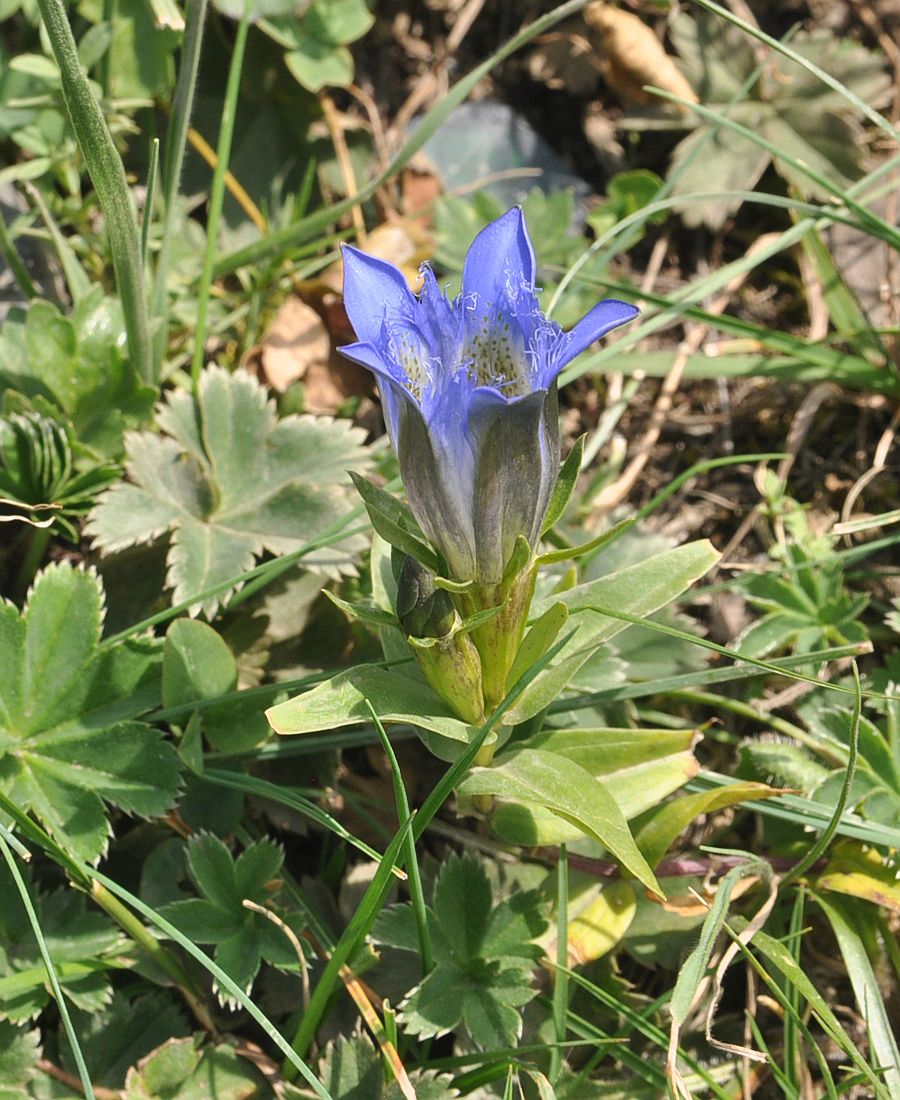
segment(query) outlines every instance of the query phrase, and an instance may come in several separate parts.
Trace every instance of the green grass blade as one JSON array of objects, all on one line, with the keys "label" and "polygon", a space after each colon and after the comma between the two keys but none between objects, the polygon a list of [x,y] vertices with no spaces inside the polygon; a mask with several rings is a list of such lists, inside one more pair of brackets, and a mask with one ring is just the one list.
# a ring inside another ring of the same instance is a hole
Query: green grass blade
[{"label": "green grass blade", "polygon": [[[628,1026],[628,1031],[635,1031],[664,1052],[668,1045],[668,1037],[665,1032],[648,1018],[648,1014],[640,1013],[625,1002],[616,998],[601,986],[575,971],[568,968],[568,976],[571,982],[579,986],[597,1000],[600,1004],[621,1016]],[[730,1094],[720,1087],[708,1069],[697,1061],[684,1048],[679,1048],[679,1056],[720,1100],[729,1100]]]},{"label": "green grass blade", "polygon": [[36,939],[66,1036],[69,1041],[82,1089],[87,1100],[94,1100],[94,1093],[82,1051],[69,1013],[67,1004],[35,910],[25,882],[10,848],[4,839],[0,836],[0,848],[12,875]]},{"label": "green grass blade", "polygon": [[[654,213],[650,208],[656,203],[667,198],[678,179],[707,148],[715,137],[715,130],[711,129],[693,149],[683,162],[675,166],[667,178],[661,182],[652,198],[651,202],[605,232],[593,243],[586,253],[577,259],[555,290],[547,309],[547,316],[551,315],[570,281],[591,256],[605,248],[598,261],[598,266],[606,270],[617,252],[624,252],[639,240],[646,225]],[[765,67],[760,62],[748,75],[725,106],[726,110],[742,102],[757,82]],[[667,206],[677,206],[677,200],[668,199]],[[619,231],[625,225],[625,233]]]},{"label": "green grass blade", "polygon": [[154,138],[151,143],[144,207],[141,222],[141,253],[142,263],[146,269],[148,255],[150,229],[152,225],[155,205],[159,158],[160,143],[158,138]]},{"label": "green grass blade", "polygon": [[830,821],[817,840],[808,850],[806,854],[796,866],[786,875],[783,881],[785,885],[801,877],[825,854],[834,836],[847,804],[857,765],[859,749],[859,731],[862,703],[862,695],[858,668],[854,660],[852,668],[855,696],[849,739],[849,751],[842,786]]},{"label": "green grass blade", "polygon": [[131,367],[142,380],[148,383],[154,382],[150,329],[136,216],[122,161],[88,81],[81,67],[74,38],[62,0],[37,0],[61,77],[63,96],[77,141],[105,216],[119,295],[125,320]]},{"label": "green grass blade", "polygon": [[[566,712],[570,710],[588,709],[599,704],[666,694],[757,677],[761,674],[755,667],[735,665],[729,667],[711,668],[650,680],[618,685],[595,692],[564,697],[551,704],[549,713]],[[867,642],[852,645],[830,648],[787,657],[773,658],[771,663],[781,671],[787,671],[795,667],[855,657],[870,650]]]},{"label": "green grass blade", "polygon": [[837,940],[854,992],[860,1014],[868,1025],[870,1050],[883,1072],[883,1080],[891,1097],[900,1097],[900,1051],[887,1009],[860,930],[868,923],[871,907],[864,903],[853,904],[847,899],[829,896],[827,900],[820,894],[815,894],[816,900],[828,919]]},{"label": "green grass blade", "polygon": [[25,265],[18,253],[6,222],[5,216],[0,215],[0,253],[25,299],[29,300],[38,296],[37,289],[32,281]]},{"label": "green grass blade", "polygon": [[77,304],[90,290],[90,281],[68,240],[62,232],[39,189],[29,188],[30,198],[37,208],[49,234],[63,273],[72,301]]},{"label": "green grass blade", "polygon": [[[338,981],[341,969],[345,966],[356,947],[368,932],[381,909],[387,890],[390,886],[393,869],[410,833],[414,819],[411,815],[401,826],[386,849],[378,868],[347,926],[333,950],[300,1021],[292,1046],[297,1057],[303,1058],[310,1047]],[[289,1079],[294,1076],[289,1066],[285,1066],[285,1076]]]},{"label": "green grass blade", "polygon": [[[748,812],[791,822],[803,829],[824,830],[833,819],[833,809],[811,799],[791,794],[779,794],[777,798],[758,801],[747,807]],[[838,834],[860,840],[867,844],[896,848],[900,847],[900,827],[865,820],[856,814],[845,811],[838,823],[836,830]],[[714,787],[730,785],[734,780],[714,772],[703,770],[685,785],[686,792],[700,792]]]},{"label": "green grass blade", "polygon": [[356,195],[311,214],[295,224],[270,234],[265,238],[220,259],[214,271],[216,277],[230,273],[239,267],[254,264],[283,255],[297,245],[314,237],[361,202],[366,201],[405,166],[413,156],[441,126],[456,106],[463,102],[480,81],[505,59],[564,19],[575,14],[587,5],[588,0],[570,0],[535,20],[515,35],[488,58],[455,84],[425,116],[391,163],[380,173],[361,188]]},{"label": "green grass blade", "polygon": [[151,315],[156,325],[153,341],[154,376],[159,377],[167,343],[168,297],[167,289],[179,189],[197,80],[207,5],[207,0],[187,0],[185,7],[185,30],[180,66],[163,160],[164,189],[164,208],[160,247],[155,269],[151,301]]},{"label": "green grass blade", "polygon": [[286,1057],[291,1066],[304,1077],[320,1100],[334,1100],[328,1092],[273,1024],[238,985],[203,951],[171,924],[120,884],[98,871],[90,871],[91,875],[113,895],[133,908],[142,916],[180,946],[211,974],[221,988],[249,1014],[273,1043]]},{"label": "green grass blade", "polygon": [[566,1040],[569,1003],[569,984],[567,972],[569,927],[568,910],[569,882],[567,845],[560,844],[557,865],[557,934],[556,969],[552,1003],[552,1012],[555,1043],[551,1050],[549,1076],[552,1084],[556,1086],[562,1067],[562,1051]]},{"label": "green grass blade", "polygon": [[896,141],[898,137],[898,130],[889,120],[851,91],[838,80],[781,41],[772,37],[757,27],[745,21],[728,9],[711,0],[691,0],[695,4],[717,15],[736,26],[749,35],[762,42],[816,76],[820,81],[843,97],[866,118]]},{"label": "green grass blade", "polygon": [[[800,1087],[800,1047],[799,1043],[800,999],[799,991],[791,983],[786,982],[785,994],[789,1011],[785,1012],[783,1024],[783,1054],[782,1058],[785,1076],[796,1090]],[[800,965],[805,896],[802,886],[797,892],[790,916],[788,947],[798,966]]]},{"label": "green grass blade", "polygon": [[[434,958],[424,892],[414,839],[410,833],[407,838],[406,851],[406,866],[409,877],[409,890],[418,936],[422,973],[425,977],[433,968]],[[397,756],[379,717],[367,698],[366,702],[375,729],[391,768],[392,777],[398,820],[406,820],[410,815],[409,803]]]},{"label": "green grass blade", "polygon": [[336,819],[313,802],[291,790],[251,775],[212,768],[205,768],[203,774],[204,780],[224,788],[251,794],[277,802],[303,815],[334,834],[372,859],[381,860],[381,854],[350,832]]},{"label": "green grass blade", "polygon": [[895,247],[900,247],[900,232],[896,228],[855,200],[847,190],[837,185],[799,159],[794,157],[756,131],[736,121],[720,111],[705,106],[651,85],[647,88],[658,97],[692,110],[705,120],[733,131],[754,144],[764,149],[812,181],[821,189],[832,195],[856,215],[862,228]]},{"label": "green grass blade", "polygon": [[[777,666],[772,662],[755,658],[698,636],[663,623],[629,614],[612,608],[591,604],[591,610],[606,616],[696,645],[736,661],[744,662],[762,671],[778,673],[791,679],[812,684],[817,687],[840,694],[853,696],[857,694],[854,689],[843,685],[820,680],[807,674]],[[861,692],[864,698],[883,700],[887,698],[882,692]]]},{"label": "green grass blade", "polygon": [[[809,1006],[819,1025],[829,1038],[864,1076],[873,1088],[873,1100],[891,1100],[891,1096],[859,1052],[856,1044],[850,1037],[825,999],[782,942],[762,931],[757,931],[753,937],[752,950],[740,942],[734,929],[726,923],[726,928],[738,944],[742,954],[753,967],[785,1010],[789,1012],[789,1004],[781,987],[757,957],[757,953],[797,990]],[[739,931],[745,922],[737,919],[732,922]]]},{"label": "green grass blade", "polygon": [[221,113],[215,166],[208,207],[206,231],[206,247],[202,272],[197,294],[197,311],[191,371],[194,392],[198,392],[200,375],[204,360],[207,312],[212,284],[219,223],[224,201],[226,176],[230,159],[241,77],[250,23],[249,14],[245,14],[238,26],[233,49]]}]

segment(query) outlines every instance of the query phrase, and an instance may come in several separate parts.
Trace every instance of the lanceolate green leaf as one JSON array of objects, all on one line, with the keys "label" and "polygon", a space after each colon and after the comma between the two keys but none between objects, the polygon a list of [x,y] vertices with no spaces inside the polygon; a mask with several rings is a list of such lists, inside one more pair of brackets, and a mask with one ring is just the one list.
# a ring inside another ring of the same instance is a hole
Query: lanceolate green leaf
[{"label": "lanceolate green leaf", "polygon": [[536,715],[557,698],[577,671],[600,646],[620,633],[628,624],[593,610],[593,606],[615,608],[632,615],[649,615],[678,597],[718,560],[719,555],[708,541],[698,541],[669,550],[630,567],[538,602],[532,609],[533,616],[540,617],[553,603],[562,602],[570,613],[567,627],[576,627],[573,635],[549,667],[542,671],[528,687],[516,704],[503,716],[504,724],[514,725]]},{"label": "lanceolate green leaf", "polygon": [[647,813],[636,825],[635,838],[649,865],[655,868],[670,846],[691,821],[702,814],[711,813],[719,809],[744,802],[776,796],[778,792],[762,783],[743,782],[675,799]]},{"label": "lanceolate green leaf", "polygon": [[717,885],[715,897],[702,926],[699,942],[685,961],[678,975],[670,1004],[670,1012],[675,1025],[683,1024],[694,1002],[699,985],[706,971],[713,947],[725,921],[732,892],[739,879],[746,877],[759,868],[751,859],[745,864],[732,868]]},{"label": "lanceolate green leaf", "polygon": [[350,475],[357,490],[362,498],[373,526],[379,535],[397,549],[410,555],[433,572],[441,572],[441,564],[436,554],[415,534],[419,529],[407,505],[356,472],[351,471]]},{"label": "lanceolate green leaf", "polygon": [[[526,740],[513,742],[513,752],[523,749],[538,749],[573,762],[601,781],[614,799],[624,818],[628,820],[656,805],[680,788],[698,772],[698,763],[692,751],[696,736],[694,730],[636,729],[564,729],[542,731]],[[563,843],[577,839],[583,832],[576,825],[539,806],[500,802],[494,808],[490,820],[496,833],[507,841],[528,846]],[[498,757],[499,765],[506,757]]]},{"label": "lanceolate green leaf", "polygon": [[543,533],[549,531],[563,516],[576,485],[583,461],[586,436],[581,436],[573,446],[568,456],[561,466],[557,482],[552,493],[543,524]]},{"label": "lanceolate green leaf", "polygon": [[638,849],[616,802],[602,782],[576,763],[557,754],[537,749],[525,749],[514,753],[493,767],[475,769],[460,786],[460,793],[467,795],[492,795],[542,806],[596,840],[609,850],[629,872],[656,894],[662,895],[652,871]]},{"label": "lanceolate green leaf", "polygon": [[300,696],[277,705],[267,711],[267,717],[277,733],[285,735],[317,732],[370,721],[369,701],[380,719],[386,722],[400,722],[416,726],[462,745],[470,741],[476,730],[452,715],[448,708],[424,682],[374,665],[364,665],[341,673]]}]

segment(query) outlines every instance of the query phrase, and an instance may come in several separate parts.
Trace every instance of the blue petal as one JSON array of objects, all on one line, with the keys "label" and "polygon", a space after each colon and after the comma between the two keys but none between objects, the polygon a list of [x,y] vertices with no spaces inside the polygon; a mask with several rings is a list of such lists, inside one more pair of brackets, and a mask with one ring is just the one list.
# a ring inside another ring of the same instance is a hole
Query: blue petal
[{"label": "blue petal", "polygon": [[391,377],[391,371],[380,350],[371,343],[362,341],[357,343],[342,346],[337,349],[343,355],[376,373]]},{"label": "blue petal", "polygon": [[594,306],[568,333],[568,339],[561,349],[560,357],[554,363],[554,376],[576,357],[593,343],[617,327],[634,319],[640,312],[635,306],[615,299],[606,299]]},{"label": "blue petal", "polygon": [[338,349],[342,354],[372,371],[376,376],[382,401],[382,411],[390,439],[396,450],[398,439],[399,403],[409,403],[415,406],[415,401],[406,389],[397,369],[372,344],[361,342],[351,345],[346,345]]},{"label": "blue petal", "polygon": [[415,309],[416,301],[409,289],[402,273],[392,265],[345,244],[342,249],[344,265],[344,304],[349,319],[360,341],[379,345],[385,313],[397,313],[409,317]]},{"label": "blue petal", "polygon": [[506,296],[507,286],[511,289],[514,297],[524,287],[533,288],[535,277],[535,257],[521,208],[515,207],[481,231],[475,239],[466,256],[462,278],[462,298],[475,297],[476,308],[480,310],[489,305],[498,305]]},{"label": "blue petal", "polygon": [[420,311],[424,320],[420,322],[436,334],[453,325],[454,321],[453,312],[438,284],[432,269],[428,264],[424,264],[421,269],[423,284],[419,297]]},{"label": "blue petal", "polygon": [[370,370],[380,378],[402,385],[404,380],[401,372],[386,354],[372,343],[362,342],[342,346],[337,349],[340,353]]}]

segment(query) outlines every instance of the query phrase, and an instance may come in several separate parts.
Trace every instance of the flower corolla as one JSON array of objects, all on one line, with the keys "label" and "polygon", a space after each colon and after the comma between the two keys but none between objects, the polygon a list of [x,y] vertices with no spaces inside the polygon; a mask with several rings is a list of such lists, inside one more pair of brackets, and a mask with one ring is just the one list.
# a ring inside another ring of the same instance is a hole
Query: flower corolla
[{"label": "flower corolla", "polygon": [[373,371],[377,377],[388,433],[395,448],[410,507],[424,534],[445,560],[451,580],[488,585],[499,583],[520,535],[535,549],[560,466],[556,379],[567,364],[599,338],[638,314],[634,306],[612,299],[599,302],[568,332],[542,314],[535,292],[535,257],[521,209],[515,207],[481,231],[466,255],[459,297],[448,302],[429,266],[423,267],[423,287],[418,297],[411,292],[402,273],[392,265],[349,246],[344,247],[344,303],[359,342],[341,348],[342,353]]}]

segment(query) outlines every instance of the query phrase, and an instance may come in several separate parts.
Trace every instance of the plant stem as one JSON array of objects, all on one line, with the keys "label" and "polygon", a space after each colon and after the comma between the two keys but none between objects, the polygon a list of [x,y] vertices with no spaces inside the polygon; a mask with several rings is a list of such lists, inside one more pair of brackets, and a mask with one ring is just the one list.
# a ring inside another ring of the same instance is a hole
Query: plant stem
[{"label": "plant stem", "polygon": [[178,987],[189,1007],[200,1024],[211,1034],[216,1034],[217,1030],[202,999],[198,996],[188,975],[174,955],[160,943],[136,916],[100,883],[93,879],[90,890],[90,896],[123,930],[137,945],[141,947]]},{"label": "plant stem", "polygon": [[19,254],[11,237],[4,217],[0,214],[0,253],[3,257],[22,293],[28,300],[38,296],[38,292]]},{"label": "plant stem", "polygon": [[729,697],[703,691],[689,690],[679,690],[672,693],[673,698],[706,706],[716,709],[724,709],[755,722],[764,724],[802,744],[835,766],[842,767],[847,763],[846,755],[840,754],[796,724],[756,709],[752,705]]},{"label": "plant stem", "polygon": [[149,244],[149,234],[153,219],[157,178],[159,162],[159,137],[154,137],[151,146],[146,188],[146,194],[141,224],[141,258],[145,268],[147,263]]},{"label": "plant stem", "polygon": [[123,164],[111,136],[103,115],[80,64],[76,45],[63,0],[37,0],[61,77],[62,93],[78,144],[105,216],[119,296],[123,308],[131,367],[144,382],[155,383],[147,306],[136,215]]},{"label": "plant stem", "polygon": [[567,1031],[569,988],[567,969],[569,965],[568,954],[568,869],[567,846],[563,843],[559,847],[559,857],[557,865],[557,941],[555,983],[553,993],[553,1017],[555,1042],[551,1049],[549,1073],[551,1084],[555,1085],[559,1077],[563,1060],[562,1053]]},{"label": "plant stem", "polygon": [[217,161],[211,188],[207,225],[207,237],[204,264],[198,291],[197,316],[191,373],[195,395],[198,391],[200,374],[203,366],[207,315],[209,296],[213,280],[217,234],[225,194],[225,177],[230,157],[241,75],[250,21],[246,16],[239,23],[230,65],[222,111],[217,152]]},{"label": "plant stem", "polygon": [[164,212],[160,246],[154,276],[151,303],[151,315],[157,326],[153,338],[153,359],[156,376],[160,377],[167,341],[167,318],[168,314],[167,285],[178,193],[198,73],[207,4],[207,0],[187,0],[185,15],[186,27],[180,67],[163,162],[164,176],[163,184]]},{"label": "plant stem", "polygon": [[[433,969],[434,961],[427,910],[417,856],[414,837],[409,832],[406,842],[406,867],[408,875],[410,896],[417,929],[423,979]],[[410,808],[399,764],[392,745],[374,708],[368,702],[368,707],[378,736],[391,767],[394,791],[399,821],[406,821],[410,816]]]}]

